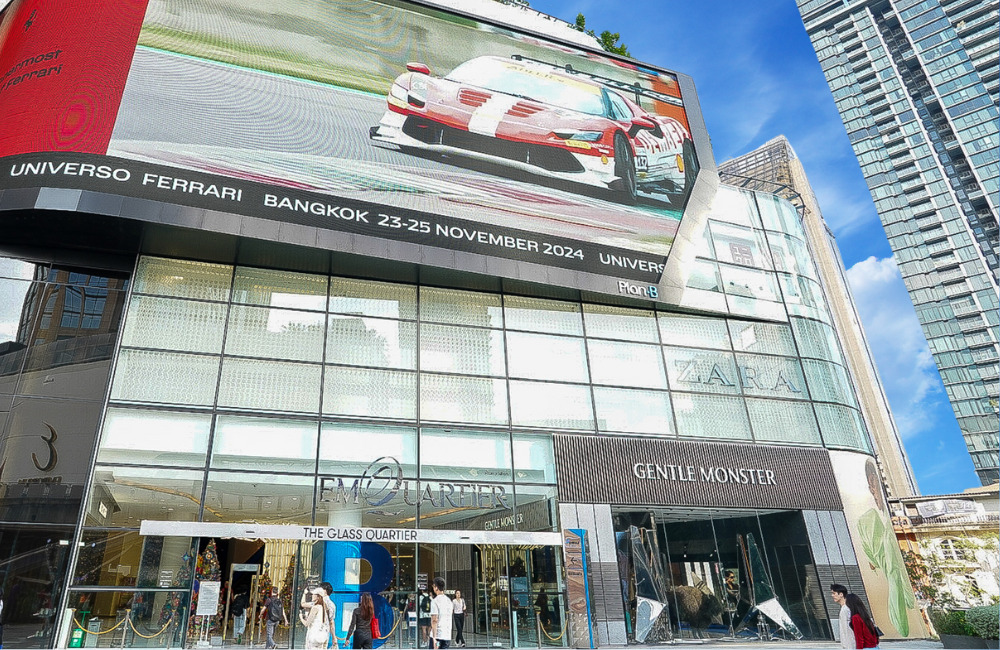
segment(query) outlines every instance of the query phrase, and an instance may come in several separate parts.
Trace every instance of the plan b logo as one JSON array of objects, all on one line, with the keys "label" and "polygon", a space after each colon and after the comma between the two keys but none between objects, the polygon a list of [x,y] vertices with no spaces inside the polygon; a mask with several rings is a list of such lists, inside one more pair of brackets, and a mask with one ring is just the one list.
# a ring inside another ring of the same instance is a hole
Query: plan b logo
[{"label": "plan b logo", "polygon": [[618,281],[618,290],[620,294],[649,298],[659,298],[658,287],[654,285],[638,285],[625,281]]}]

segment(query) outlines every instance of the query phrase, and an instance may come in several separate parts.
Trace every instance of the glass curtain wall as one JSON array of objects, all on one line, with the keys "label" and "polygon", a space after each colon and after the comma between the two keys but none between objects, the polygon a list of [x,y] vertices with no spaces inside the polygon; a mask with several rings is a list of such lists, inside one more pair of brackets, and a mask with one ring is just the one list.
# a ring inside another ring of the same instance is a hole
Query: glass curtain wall
[{"label": "glass curtain wall", "polygon": [[3,595],[4,639],[8,647],[45,648],[55,644],[58,603],[63,593],[75,524],[78,520],[108,384],[114,347],[125,305],[129,274],[65,267],[0,257],[0,559],[0,591]]}]

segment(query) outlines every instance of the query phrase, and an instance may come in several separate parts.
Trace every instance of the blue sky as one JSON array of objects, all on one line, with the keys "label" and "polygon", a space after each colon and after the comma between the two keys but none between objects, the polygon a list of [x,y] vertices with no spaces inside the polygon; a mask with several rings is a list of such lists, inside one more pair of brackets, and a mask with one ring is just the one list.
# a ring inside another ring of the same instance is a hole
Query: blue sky
[{"label": "blue sky", "polygon": [[837,238],[855,297],[896,419],[923,494],[955,493],[980,485],[894,260],[883,230],[829,90],[793,0],[684,0],[657,0],[641,3],[600,0],[532,0],[531,7],[572,23],[582,11],[590,29],[619,32],[634,58],[693,76],[718,163],[754,149],[775,136],[785,134],[802,161],[826,219]]}]

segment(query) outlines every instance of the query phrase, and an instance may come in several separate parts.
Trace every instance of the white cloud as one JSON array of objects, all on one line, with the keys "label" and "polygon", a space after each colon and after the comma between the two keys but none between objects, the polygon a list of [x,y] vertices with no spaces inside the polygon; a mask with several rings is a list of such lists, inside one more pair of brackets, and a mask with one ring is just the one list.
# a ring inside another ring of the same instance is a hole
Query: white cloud
[{"label": "white cloud", "polygon": [[848,268],[847,275],[856,303],[900,432],[904,438],[911,438],[937,427],[930,404],[939,402],[944,399],[943,387],[925,338],[894,259],[870,257]]}]

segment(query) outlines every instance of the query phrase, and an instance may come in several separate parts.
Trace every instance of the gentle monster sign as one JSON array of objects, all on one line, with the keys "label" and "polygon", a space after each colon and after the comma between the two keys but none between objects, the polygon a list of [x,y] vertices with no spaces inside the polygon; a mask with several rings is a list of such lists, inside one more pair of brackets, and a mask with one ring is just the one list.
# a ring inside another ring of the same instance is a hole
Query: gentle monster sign
[{"label": "gentle monster sign", "polygon": [[711,467],[687,465],[648,463],[635,463],[632,468],[633,474],[639,479],[677,481],[686,482],[735,483],[765,485],[775,485],[775,472],[770,470],[740,467],[727,467],[719,466]]},{"label": "gentle monster sign", "polygon": [[825,449],[771,446],[749,442],[744,444],[684,441],[661,438],[575,436],[562,433],[554,437],[560,503],[610,503],[614,505],[728,507],[737,508],[838,510],[841,506],[828,453]]}]

